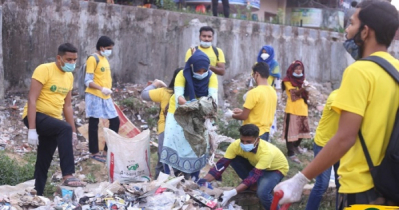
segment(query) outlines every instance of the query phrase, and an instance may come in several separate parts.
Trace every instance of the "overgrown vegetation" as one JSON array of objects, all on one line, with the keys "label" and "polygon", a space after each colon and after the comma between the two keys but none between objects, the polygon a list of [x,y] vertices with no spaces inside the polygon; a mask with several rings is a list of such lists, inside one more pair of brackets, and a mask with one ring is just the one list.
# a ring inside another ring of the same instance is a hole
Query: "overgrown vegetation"
[{"label": "overgrown vegetation", "polygon": [[23,159],[25,160],[20,162],[15,159],[16,158],[11,158],[3,151],[1,152],[0,153],[0,185],[16,185],[25,181],[33,179],[34,173],[34,167],[36,158],[34,153],[26,153]]}]

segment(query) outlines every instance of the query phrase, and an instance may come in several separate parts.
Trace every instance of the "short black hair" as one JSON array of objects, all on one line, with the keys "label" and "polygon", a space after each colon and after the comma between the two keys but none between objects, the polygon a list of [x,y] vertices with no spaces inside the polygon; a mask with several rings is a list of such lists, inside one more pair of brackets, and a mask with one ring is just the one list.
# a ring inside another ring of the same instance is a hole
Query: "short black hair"
[{"label": "short black hair", "polygon": [[259,129],[256,125],[252,124],[247,124],[242,126],[241,126],[239,130],[241,136],[248,136],[255,137],[255,138],[259,137]]},{"label": "short black hair", "polygon": [[58,55],[62,56],[66,54],[66,52],[77,53],[78,51],[76,47],[70,43],[63,43],[65,44],[61,44],[58,48]]},{"label": "short black hair", "polygon": [[366,25],[375,31],[376,39],[377,43],[384,45],[388,48],[395,36],[397,30],[399,26],[399,16],[398,12],[395,7],[390,3],[386,1],[365,0],[359,3],[356,7],[360,9],[358,16],[359,20],[361,21],[362,25]]},{"label": "short black hair", "polygon": [[199,31],[201,36],[202,31],[211,31],[213,36],[214,34],[214,30],[209,26],[205,26],[201,27]]},{"label": "short black hair", "polygon": [[269,76],[269,65],[267,63],[263,62],[259,62],[255,64],[252,68],[252,69],[254,73],[257,72],[261,75],[262,78],[268,78]]},{"label": "short black hair", "polygon": [[98,41],[96,45],[96,49],[99,51],[100,51],[100,47],[106,47],[113,46],[115,44],[113,40],[107,36],[101,36]]}]

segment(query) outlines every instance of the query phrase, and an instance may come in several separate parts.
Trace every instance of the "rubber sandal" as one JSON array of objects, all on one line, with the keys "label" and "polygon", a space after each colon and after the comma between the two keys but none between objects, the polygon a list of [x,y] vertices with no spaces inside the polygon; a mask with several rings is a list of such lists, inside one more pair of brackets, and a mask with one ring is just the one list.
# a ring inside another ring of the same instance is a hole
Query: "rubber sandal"
[{"label": "rubber sandal", "polygon": [[80,180],[75,177],[71,177],[64,180],[65,181],[61,184],[64,186],[75,187],[85,187],[86,185],[86,183]]},{"label": "rubber sandal", "polygon": [[91,158],[100,162],[105,163],[106,161],[104,158],[99,155],[94,155],[89,158]]}]

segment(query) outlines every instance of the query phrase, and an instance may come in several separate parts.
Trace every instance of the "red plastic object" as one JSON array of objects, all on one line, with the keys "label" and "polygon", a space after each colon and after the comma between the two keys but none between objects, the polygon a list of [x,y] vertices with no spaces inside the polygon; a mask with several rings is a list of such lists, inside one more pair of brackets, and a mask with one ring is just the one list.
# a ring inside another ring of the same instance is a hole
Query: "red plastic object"
[{"label": "red plastic object", "polygon": [[206,9],[205,5],[201,4],[196,7],[196,12],[200,13],[204,13],[205,14],[206,13]]},{"label": "red plastic object", "polygon": [[[281,191],[274,192],[274,196],[272,201],[271,210],[277,210],[278,204],[280,200],[283,196],[284,194],[284,192],[280,190]],[[288,210],[290,205],[292,204],[290,203],[286,204],[283,204],[280,208],[280,210]]]}]

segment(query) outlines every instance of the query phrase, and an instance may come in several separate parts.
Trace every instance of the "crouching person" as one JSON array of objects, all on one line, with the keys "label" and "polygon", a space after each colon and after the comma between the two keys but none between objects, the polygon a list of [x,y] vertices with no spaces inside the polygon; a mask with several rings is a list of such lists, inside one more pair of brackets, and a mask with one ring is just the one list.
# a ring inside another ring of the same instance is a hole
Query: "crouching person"
[{"label": "crouching person", "polygon": [[[30,89],[28,97],[28,103],[24,106],[23,118],[24,124],[29,128],[28,139],[28,143],[37,147],[37,156],[34,175],[35,181],[35,188],[38,195],[43,195],[48,171],[55,151],[58,146],[60,161],[60,165],[63,177],[63,184],[69,186],[76,187],[85,186],[85,183],[74,177],[75,169],[73,151],[73,142],[77,144],[76,130],[73,117],[73,111],[71,103],[71,94],[73,86],[73,76],[72,72],[75,68],[77,57],[77,50],[72,44],[66,43],[59,46],[56,62],[48,63],[39,65],[34,71],[32,76]],[[64,115],[66,122],[62,120],[62,112]]]},{"label": "crouching person", "polygon": [[199,185],[215,180],[220,180],[222,174],[227,167],[231,165],[235,171],[242,180],[242,183],[232,190],[223,192],[222,201],[222,205],[225,206],[232,197],[249,188],[251,190],[256,190],[258,196],[263,206],[266,210],[270,209],[273,198],[272,190],[278,184],[287,173],[289,169],[288,162],[283,153],[275,146],[268,142],[260,140],[259,135],[259,128],[253,124],[248,124],[243,126],[239,129],[240,133],[240,139],[235,141],[228,147],[224,157],[217,162],[216,166],[212,168],[204,178],[198,181]]}]

